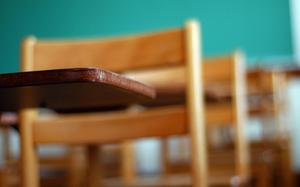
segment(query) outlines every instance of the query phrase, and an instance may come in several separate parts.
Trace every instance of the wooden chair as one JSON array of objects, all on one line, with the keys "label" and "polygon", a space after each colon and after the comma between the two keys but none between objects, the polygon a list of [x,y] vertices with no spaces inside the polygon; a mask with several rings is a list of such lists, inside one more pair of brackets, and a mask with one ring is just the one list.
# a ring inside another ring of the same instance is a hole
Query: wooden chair
[{"label": "wooden chair", "polygon": [[10,113],[0,113],[0,120],[1,136],[2,146],[1,144],[3,159],[4,159],[0,169],[0,187],[17,186],[18,176],[16,165],[16,161],[13,158],[11,150],[9,133],[11,126],[15,125],[17,122],[16,117],[14,114]]},{"label": "wooden chair", "polygon": [[[285,186],[292,186],[293,180],[291,165],[290,146],[285,128],[281,120],[280,114],[284,108],[284,93],[286,81],[285,72],[266,70],[250,70],[247,74],[247,79],[249,103],[249,116],[255,116],[268,117],[275,116],[276,118],[274,125],[275,131],[271,136],[273,143],[270,140],[261,142],[251,142],[251,171],[247,175],[251,175],[251,180],[255,180],[255,186],[265,187],[272,186],[272,176],[277,175]],[[231,97],[230,88],[228,82],[222,80],[222,71],[229,73],[230,65],[222,65],[222,58],[214,58],[207,61],[215,61],[215,63],[204,63],[203,71],[204,75],[214,74],[211,78],[204,79],[204,89],[207,94],[220,99]],[[123,154],[122,159],[123,165],[122,174],[125,179],[130,182],[135,181],[138,176],[136,176],[137,172],[132,163],[132,146],[128,142],[123,145]],[[187,167],[182,163],[176,166],[170,164],[166,152],[168,149],[166,142],[163,142],[163,151],[162,158],[164,158],[165,168],[166,173],[178,171],[188,171]],[[227,112],[223,112],[223,115],[216,115],[222,112],[215,112],[212,117],[206,119],[207,122],[216,120],[217,123],[210,126],[214,126],[221,123],[214,117],[219,116],[221,120],[230,121],[230,116]],[[162,85],[171,85],[167,81],[163,82],[159,81],[155,82],[156,78],[152,83],[149,78],[145,78],[145,74],[139,77],[139,80],[148,80],[148,83],[161,88],[166,88]],[[154,75],[148,74],[147,77],[162,77],[156,80],[164,80],[173,72],[169,70],[162,73]],[[211,155],[214,160],[220,159],[220,157],[234,157],[233,153],[226,154],[218,152],[219,156]],[[178,90],[183,86],[183,82],[180,83],[172,81],[172,86]],[[167,101],[161,98],[162,102],[178,102],[178,98],[169,99]],[[251,97],[261,97],[253,105]],[[175,75],[181,75],[180,71],[172,70]],[[162,183],[162,179],[160,182],[150,183],[158,185]],[[219,82],[219,84],[210,84],[213,82]],[[207,106],[207,113],[211,107]],[[213,170],[218,170],[218,167],[214,167]],[[246,76],[245,73],[238,76]],[[216,81],[206,81],[212,79]],[[230,83],[235,79],[230,79]],[[264,124],[264,128],[269,124]],[[234,177],[234,172],[230,172]],[[277,160],[274,164],[274,159]],[[186,150],[184,148],[179,150]],[[140,186],[143,184],[139,182]],[[180,146],[186,146],[181,144]],[[277,168],[283,168],[278,170]],[[155,102],[157,103],[158,98]]]},{"label": "wooden chair", "polygon": [[[79,180],[78,176],[74,176],[77,171],[79,176],[83,174],[80,171],[84,170],[84,166],[80,165],[82,161],[82,151],[73,148],[68,150],[66,155],[50,156],[45,155],[39,160],[41,167],[41,171],[47,176],[41,177],[41,183],[43,187],[52,186],[57,186],[61,185],[66,186],[76,186],[73,184],[82,184],[82,182],[77,182],[73,180]],[[14,157],[12,152],[11,135],[11,131],[16,129],[18,125],[18,118],[16,113],[4,113],[0,115],[0,123],[2,143],[2,150],[4,161],[0,169],[0,187],[7,187],[20,186],[20,178],[19,173],[20,163],[18,159]]]},{"label": "wooden chair", "polygon": [[[208,60],[204,67],[204,75],[208,74],[204,84],[208,87],[215,83],[217,88],[211,92],[217,93],[224,92],[224,86],[229,85],[229,89],[226,95],[218,96],[221,98],[230,98],[224,105],[222,101],[210,104],[208,101],[205,113],[213,119],[206,121],[207,128],[220,129],[233,129],[233,137],[228,140],[232,141],[233,147],[228,149],[225,142],[225,150],[220,152],[217,147],[211,147],[211,156],[212,175],[216,178],[222,178],[222,176],[218,176],[219,173],[226,176],[221,185],[228,183],[234,186],[239,186],[247,184],[249,179],[249,155],[248,142],[245,133],[245,127],[247,123],[247,110],[246,87],[246,76],[245,60],[243,56],[240,52],[234,52],[233,54],[227,57],[219,58]],[[221,170],[219,164],[213,164],[219,161],[214,159],[222,160],[223,156],[225,167],[225,171],[222,171],[222,161],[221,162]],[[218,117],[214,118],[215,109],[219,113]],[[217,67],[221,69],[220,72],[213,72]],[[227,169],[234,166],[234,170]],[[229,165],[225,164],[229,160]]]},{"label": "wooden chair", "polygon": [[[252,157],[254,161],[252,165],[255,165],[255,157],[262,152],[270,152],[271,156],[269,160],[269,170],[270,176],[268,177],[271,181],[269,183],[274,185],[274,182],[283,186],[293,186],[294,182],[292,169],[291,144],[283,116],[283,112],[285,111],[286,99],[285,93],[286,89],[287,74],[283,71],[279,70],[273,70],[255,69],[248,72],[249,97],[252,97],[255,102],[250,102],[249,106],[251,116],[255,117],[259,117],[261,121],[263,137],[260,141],[252,142],[251,147]],[[267,119],[273,119],[273,122],[267,122]]]},{"label": "wooden chair", "polygon": [[[187,81],[186,92],[187,104],[179,107],[157,107],[145,110],[130,112],[123,111],[119,112],[76,114],[61,115],[51,118],[45,118],[38,116],[35,109],[22,109],[19,114],[20,118],[22,177],[22,186],[27,187],[39,186],[37,169],[38,167],[35,147],[40,144],[50,144],[54,143],[65,144],[100,144],[144,137],[163,136],[174,134],[190,134],[191,140],[193,167],[192,171],[193,179],[193,186],[201,187],[207,186],[206,153],[204,124],[203,120],[201,65],[200,41],[198,24],[190,20],[183,29],[177,29],[131,37],[84,41],[46,41],[29,38],[24,41],[22,48],[22,71],[32,71],[52,69],[83,67],[99,67],[117,72],[122,72],[130,70],[135,70],[182,64],[186,64],[186,77]],[[97,146],[90,146],[89,152],[90,162],[89,175],[90,181],[89,186],[96,186],[98,181],[95,180]]]},{"label": "wooden chair", "polygon": [[[210,185],[239,185],[247,182],[249,175],[248,166],[249,168],[248,157],[248,147],[244,128],[247,120],[246,95],[245,88],[246,80],[246,76],[243,57],[238,51],[232,54],[233,55],[206,59],[203,68],[204,89],[208,100],[210,100],[206,105],[205,110],[205,117],[207,132],[212,128],[232,128],[236,131],[233,139],[235,146],[234,153],[227,157],[229,164],[226,170],[215,172],[208,177]],[[185,69],[182,67],[175,67],[161,70],[148,72],[140,75],[135,74],[134,78],[140,81],[145,82],[155,87],[157,91],[157,99],[150,103],[147,103],[148,106],[163,105],[174,105],[184,103],[184,90],[187,82],[185,79]],[[123,155],[122,159],[123,165],[122,174],[129,184],[133,183],[140,187],[148,179],[142,179],[136,176],[137,172],[133,166],[132,155],[132,146],[128,142],[123,145],[122,151]],[[169,148],[165,141],[163,141],[162,150],[162,156],[164,168],[164,177],[158,178],[148,181],[148,186],[159,186],[168,183],[165,178],[170,178],[169,174],[173,171],[183,170],[186,172],[189,170],[181,168],[183,163],[180,164],[181,169],[174,167],[174,163],[171,164],[167,152]],[[177,175],[169,181],[175,186],[186,185],[189,183],[187,179],[181,175]],[[224,155],[219,151],[214,154],[222,155],[218,158],[224,161]],[[182,152],[187,151],[186,147],[180,148]],[[177,80],[172,79],[176,76],[181,78]],[[233,157],[235,162],[230,162]],[[217,102],[210,102],[217,99]],[[177,178],[183,178],[181,181]],[[236,169],[232,170],[233,166]],[[185,146],[183,143],[181,146]],[[175,161],[178,163],[178,159]]]},{"label": "wooden chair", "polygon": [[[228,159],[228,150],[224,150],[220,147],[216,148],[221,149],[221,151],[215,148],[209,148],[213,151],[209,153],[208,158],[214,163],[220,161],[222,164],[227,154],[227,163],[232,163],[224,167],[225,166],[217,166],[220,164],[213,164],[214,166],[210,167],[210,179],[211,185],[240,185],[248,181],[248,152],[248,147],[245,135],[245,129],[244,129],[247,119],[246,108],[245,85],[245,69],[242,56],[237,52],[231,56],[207,59],[204,64],[203,70],[204,76],[204,82],[205,88],[212,99],[216,96],[217,102],[208,102],[205,108],[207,132],[218,129],[230,128],[234,129],[235,134],[232,140],[234,144],[233,154],[230,153]],[[222,98],[225,98],[225,102],[222,102]],[[229,169],[235,166],[235,170]],[[234,158],[234,162],[230,161]]]},{"label": "wooden chair", "polygon": [[[264,187],[272,185],[275,175],[280,182],[284,186],[293,186],[293,178],[291,160],[291,146],[282,117],[282,113],[285,107],[285,97],[286,73],[279,70],[255,70],[247,73],[247,84],[248,90],[247,97],[259,97],[254,106],[250,98],[249,109],[249,115],[257,117],[260,116],[263,120],[267,117],[273,116],[274,120],[273,127],[273,133],[265,134],[262,142],[251,142],[250,154],[251,156],[251,178],[256,180],[256,186],[264,186]],[[263,132],[267,132],[270,127],[268,124],[263,124]],[[214,161],[224,156],[227,156],[218,151],[219,157],[213,156]],[[204,63],[204,75],[206,72],[206,63]],[[218,171],[218,166],[213,169]],[[235,155],[229,154],[232,158]],[[223,94],[225,89],[223,85]],[[205,81],[203,85],[207,85]],[[208,109],[205,113],[209,113]],[[207,118],[207,124],[209,121]]]}]

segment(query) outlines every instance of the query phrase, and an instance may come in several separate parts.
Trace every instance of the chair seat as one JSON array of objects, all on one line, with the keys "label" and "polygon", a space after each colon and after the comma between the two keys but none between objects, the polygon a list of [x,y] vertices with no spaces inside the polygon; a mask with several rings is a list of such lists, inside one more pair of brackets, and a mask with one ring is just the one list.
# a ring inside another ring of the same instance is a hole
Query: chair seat
[{"label": "chair seat", "polygon": [[97,68],[75,68],[71,69],[66,69],[39,71],[13,73],[0,75],[0,111],[16,111],[22,108],[39,107],[43,107],[56,109],[73,108],[89,108],[103,106],[112,106],[133,103],[137,103],[155,97],[155,92],[154,88],[112,72]]}]

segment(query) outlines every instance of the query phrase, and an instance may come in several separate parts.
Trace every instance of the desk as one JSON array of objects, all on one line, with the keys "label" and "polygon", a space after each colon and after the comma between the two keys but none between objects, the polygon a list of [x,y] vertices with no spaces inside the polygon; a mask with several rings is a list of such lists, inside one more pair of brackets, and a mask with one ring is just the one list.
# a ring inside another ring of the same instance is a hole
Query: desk
[{"label": "desk", "polygon": [[24,72],[4,74],[0,74],[0,111],[16,111],[25,108],[44,107],[54,109],[68,109],[101,107],[130,104],[148,100],[155,97],[155,92],[154,88],[112,72],[97,68],[77,68],[73,69],[64,69],[40,71]]}]

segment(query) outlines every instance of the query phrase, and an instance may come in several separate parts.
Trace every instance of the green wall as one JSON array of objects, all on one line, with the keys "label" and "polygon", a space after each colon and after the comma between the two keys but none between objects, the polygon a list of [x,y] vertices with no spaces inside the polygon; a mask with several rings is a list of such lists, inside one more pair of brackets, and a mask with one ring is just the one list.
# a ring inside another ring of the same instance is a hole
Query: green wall
[{"label": "green wall", "polygon": [[182,25],[184,21],[189,18],[194,18],[198,19],[202,22],[204,42],[204,54],[209,55],[219,53],[226,53],[236,48],[240,48],[246,51],[247,55],[253,58],[263,58],[273,56],[292,56],[292,50],[288,0],[81,0],[18,0],[2,0],[0,3],[0,72],[10,72],[17,71],[19,62],[19,45],[23,37],[29,35],[33,35],[43,38],[89,37],[114,35],[119,34],[153,30],[163,28],[178,26]]}]

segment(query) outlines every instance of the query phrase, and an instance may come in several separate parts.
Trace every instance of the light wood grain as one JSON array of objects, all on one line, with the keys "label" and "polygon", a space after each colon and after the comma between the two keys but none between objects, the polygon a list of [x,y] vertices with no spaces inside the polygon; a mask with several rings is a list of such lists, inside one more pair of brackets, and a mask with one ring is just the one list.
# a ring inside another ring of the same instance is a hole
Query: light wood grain
[{"label": "light wood grain", "polygon": [[38,166],[38,161],[37,154],[35,149],[35,145],[33,142],[33,130],[32,121],[34,120],[36,113],[36,111],[31,109],[24,109],[19,113],[20,117],[19,121],[20,123],[20,130],[21,152],[21,166],[22,186],[27,187],[37,187],[39,184],[38,171],[37,164]]},{"label": "light wood grain", "polygon": [[[159,69],[142,70],[134,71],[128,71],[123,74],[124,75],[131,78],[155,87],[158,91],[161,90],[166,90],[170,89],[172,91],[184,91],[187,83],[186,67],[183,65],[177,65],[179,66],[161,68]],[[231,57],[227,55],[223,55],[225,56],[212,57],[204,59],[203,68],[203,80],[205,85],[205,89],[213,83],[219,82],[219,85],[226,83],[230,83],[233,78],[233,65]],[[228,91],[228,90],[221,90],[219,91]]]},{"label": "light wood grain", "polygon": [[[38,169],[37,164],[38,166],[38,160],[34,142],[33,141],[33,121],[36,117],[36,109],[24,109],[19,112],[20,141],[21,161],[21,183],[23,187],[38,187],[39,185]],[[21,59],[22,57],[21,69],[26,71],[31,69],[33,64],[33,47],[35,43],[35,39],[29,38],[23,42],[22,49],[22,54]]]},{"label": "light wood grain", "polygon": [[34,121],[34,142],[38,144],[57,143],[72,144],[85,143],[108,143],[117,142],[122,140],[146,137],[162,136],[166,136],[174,134],[181,134],[187,132],[186,121],[186,112],[184,107],[162,107],[162,108],[147,110],[142,112],[128,113],[121,112],[103,113],[87,114],[67,115],[63,115],[52,118],[44,119],[40,118]]},{"label": "light wood grain", "polygon": [[183,40],[184,34],[182,29],[173,29],[173,30],[129,36],[130,37],[114,37],[110,39],[103,39],[95,40],[71,41],[53,40],[49,41],[43,40],[38,40],[34,48],[35,52],[34,55],[35,61],[33,69],[37,70],[41,70],[57,68],[57,69],[83,67],[99,67],[113,71],[122,71],[130,69],[148,68],[160,65],[176,65],[184,62],[183,45]]},{"label": "light wood grain", "polygon": [[[102,40],[80,41],[63,41],[59,40],[53,41],[37,40],[34,44],[32,50],[33,55],[29,61],[23,61],[23,71],[67,68],[90,67],[99,67],[118,72],[141,69],[154,68],[185,64],[187,65],[186,74],[187,85],[186,89],[188,101],[187,108],[183,105],[174,107],[147,109],[131,112],[126,111],[98,114],[60,115],[53,118],[43,119],[40,117],[31,122],[30,126],[30,130],[33,134],[30,140],[32,144],[46,144],[50,143],[71,144],[92,144],[107,143],[145,137],[162,136],[162,137],[177,134],[187,133],[191,134],[192,139],[193,159],[193,186],[198,187],[207,187],[206,149],[203,106],[202,71],[201,62],[199,30],[197,22],[192,21],[187,23],[184,29],[177,29],[138,36],[115,38]],[[91,161],[95,160],[95,156],[92,152],[90,159]],[[36,166],[30,162],[30,167],[36,170]]]},{"label": "light wood grain", "polygon": [[240,52],[235,52],[233,56],[234,66],[234,87],[233,93],[234,97],[233,102],[233,110],[236,115],[233,121],[236,130],[235,134],[236,138],[235,137],[236,153],[236,170],[237,174],[240,178],[240,180],[246,182],[249,178],[249,152],[248,143],[246,137],[246,132],[245,128],[247,123],[247,112],[246,79],[246,75],[245,60],[243,54]]},{"label": "light wood grain", "polygon": [[225,127],[231,126],[233,127],[232,121],[234,120],[236,116],[232,107],[233,106],[228,103],[219,103],[221,104],[216,104],[206,105],[205,108],[205,112],[206,128]]},{"label": "light wood grain", "polygon": [[185,48],[186,46],[187,74],[187,79],[188,79],[186,91],[187,93],[187,114],[189,126],[189,132],[191,139],[192,165],[192,187],[204,187],[208,186],[208,182],[207,153],[205,124],[204,113],[204,100],[202,78],[202,50],[199,42],[201,41],[200,34],[200,30],[199,26],[196,22],[190,21],[185,25],[186,33],[186,41]]},{"label": "light wood grain", "polygon": [[96,145],[90,145],[88,146],[87,147],[88,157],[87,178],[88,183],[87,186],[90,187],[96,187],[103,186],[102,181],[103,180],[101,174],[102,174],[101,170],[100,159],[99,160],[100,151],[99,147]]},{"label": "light wood grain", "polygon": [[[235,168],[231,174],[232,176],[236,176],[237,182],[243,183],[247,182],[249,170],[248,154],[249,154],[247,142],[245,134],[245,127],[247,119],[246,88],[246,74],[244,64],[244,60],[240,52],[235,52],[231,55],[216,57],[212,57],[206,61],[203,67],[204,85],[209,85],[214,84],[217,88],[208,88],[214,92],[226,92],[225,97],[228,99],[212,102],[207,102],[205,106],[205,122],[207,130],[215,130],[216,128],[230,128],[234,129],[234,137],[232,138],[234,142],[234,152],[233,157],[228,160],[234,159],[232,163],[229,167]],[[174,81],[170,78],[164,82],[170,85],[180,85],[178,91],[186,86],[183,78],[180,83]],[[178,66],[175,72],[175,68],[167,73],[174,77],[183,76],[178,72],[182,71]],[[164,170],[172,172],[172,167],[166,158],[164,158]],[[157,81],[157,84],[154,80],[154,85],[159,85],[158,87],[163,87],[161,82]],[[166,150],[162,150],[162,155],[167,155]],[[162,74],[161,77],[165,77]]]},{"label": "light wood grain", "polygon": [[121,143],[122,148],[121,149],[121,171],[122,180],[123,180],[125,184],[129,185],[135,178],[137,173],[135,164],[136,160],[134,145],[134,141],[126,141]]}]

